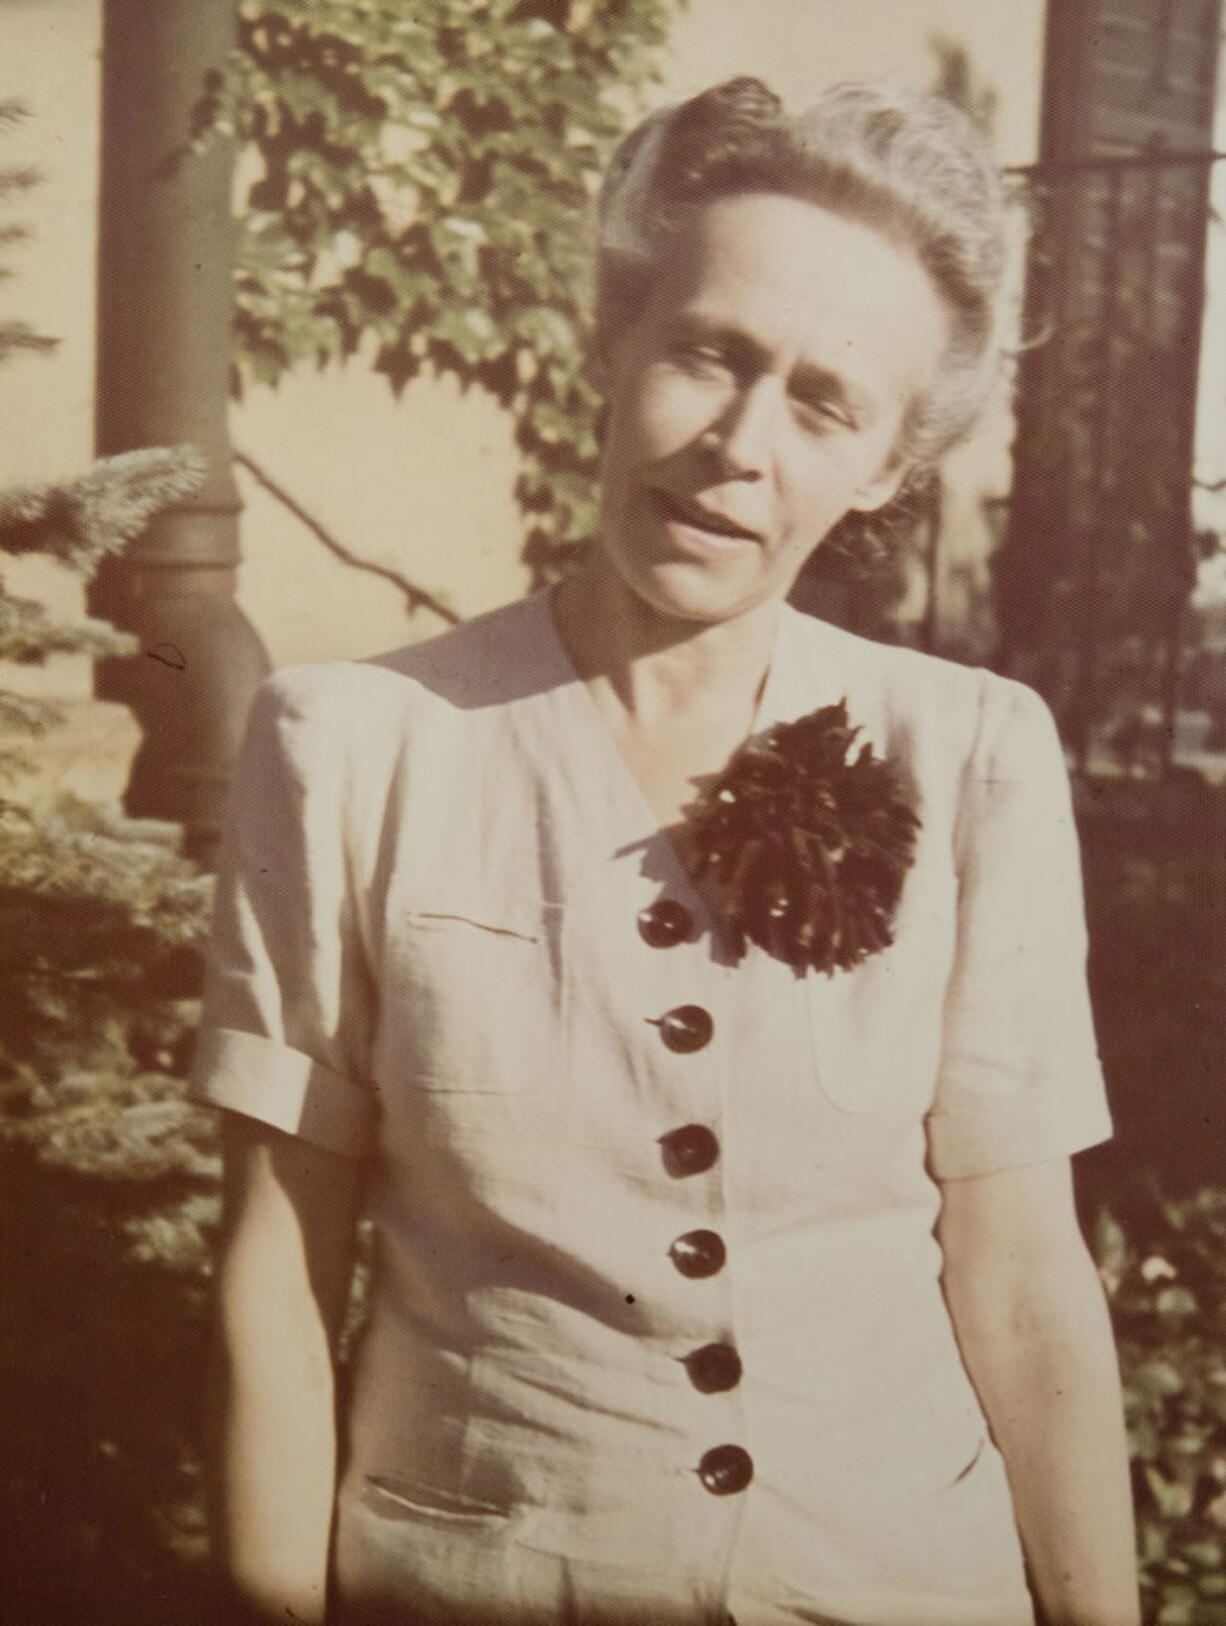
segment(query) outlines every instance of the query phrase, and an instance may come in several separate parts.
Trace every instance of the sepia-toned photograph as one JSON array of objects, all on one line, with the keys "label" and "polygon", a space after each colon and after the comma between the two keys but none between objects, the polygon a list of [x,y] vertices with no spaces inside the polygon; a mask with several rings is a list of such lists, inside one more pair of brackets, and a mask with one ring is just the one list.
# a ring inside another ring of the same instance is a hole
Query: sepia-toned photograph
[{"label": "sepia-toned photograph", "polygon": [[0,1623],[23,1626],[1226,1626],[1226,3],[1207,0],[0,0]]}]

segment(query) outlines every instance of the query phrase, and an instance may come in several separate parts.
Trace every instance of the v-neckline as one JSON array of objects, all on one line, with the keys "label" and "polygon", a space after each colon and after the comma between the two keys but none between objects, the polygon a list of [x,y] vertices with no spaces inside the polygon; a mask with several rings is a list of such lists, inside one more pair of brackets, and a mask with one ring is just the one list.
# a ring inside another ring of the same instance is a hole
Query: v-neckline
[{"label": "v-neckline", "polygon": [[[552,608],[552,590],[540,593],[543,632],[565,689],[573,694],[583,716],[579,719],[604,765],[608,782],[615,787],[620,806],[619,829],[627,838],[624,847],[637,846],[658,835],[675,867],[689,881],[689,870],[670,826],[661,821],[637,774],[616,740],[589,687],[573,663],[557,625]],[[783,668],[789,606],[780,604],[773,631],[771,655],[748,732],[734,751],[769,727],[778,718],[781,692],[784,686]]]}]

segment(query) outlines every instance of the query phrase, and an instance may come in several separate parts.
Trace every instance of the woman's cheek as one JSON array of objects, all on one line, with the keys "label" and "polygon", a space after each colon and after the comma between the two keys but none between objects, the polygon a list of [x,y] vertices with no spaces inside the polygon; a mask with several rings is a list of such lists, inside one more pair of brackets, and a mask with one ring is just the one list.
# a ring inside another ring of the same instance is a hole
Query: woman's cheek
[{"label": "woman's cheek", "polygon": [[724,404],[720,391],[711,383],[694,379],[675,369],[660,367],[648,378],[641,394],[636,415],[643,431],[642,439],[658,455],[667,455],[691,444],[717,420]]}]

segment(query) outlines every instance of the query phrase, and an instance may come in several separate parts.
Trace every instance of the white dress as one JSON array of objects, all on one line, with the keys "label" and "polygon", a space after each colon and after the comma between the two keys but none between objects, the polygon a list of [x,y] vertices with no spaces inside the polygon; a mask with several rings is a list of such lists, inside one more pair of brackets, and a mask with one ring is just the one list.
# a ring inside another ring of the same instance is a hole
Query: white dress
[{"label": "white dress", "polygon": [[368,1157],[377,1250],[369,1326],[357,1362],[337,1523],[336,1574],[340,1618],[528,1626],[737,1625],[1020,1626],[1033,1620],[1002,1463],[960,1360],[939,1284],[938,1181],[1063,1156],[1110,1133],[1085,986],[1081,882],[1064,763],[1049,715],[1032,691],[992,675],[864,641],[783,609],[758,727],[845,697],[867,740],[898,763],[923,821],[891,948],[850,973],[802,976],[755,948],[735,965],[572,669],[540,596],[377,662],[299,667],[271,679],[254,708],[221,883],[195,1092],[338,1152]]}]

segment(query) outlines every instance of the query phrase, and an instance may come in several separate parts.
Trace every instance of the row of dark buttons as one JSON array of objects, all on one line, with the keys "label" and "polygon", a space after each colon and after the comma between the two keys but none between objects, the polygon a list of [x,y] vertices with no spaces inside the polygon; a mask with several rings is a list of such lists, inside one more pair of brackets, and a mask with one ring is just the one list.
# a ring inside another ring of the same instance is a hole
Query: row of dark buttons
[{"label": "row of dark buttons", "polygon": [[725,1392],[737,1387],[742,1375],[742,1363],[738,1353],[732,1346],[721,1342],[714,1342],[698,1348],[685,1357],[684,1362],[691,1382],[698,1391],[705,1394]]},{"label": "row of dark buttons", "polygon": [[[676,1179],[708,1171],[720,1157],[717,1136],[706,1126],[690,1123],[667,1133],[660,1141],[665,1170]],[[683,1361],[692,1385],[704,1395],[729,1391],[739,1384],[744,1369],[739,1354],[729,1343],[713,1342],[691,1352]],[[741,1445],[724,1444],[705,1452],[698,1466],[699,1480],[712,1495],[732,1495],[746,1489],[753,1477],[753,1460]],[[717,1274],[726,1264],[727,1252],[723,1239],[715,1231],[700,1229],[679,1235],[668,1250],[675,1268],[689,1279],[699,1279]],[[703,1049],[714,1037],[714,1020],[701,1005],[684,1005],[668,1011],[657,1023],[663,1044],[674,1053],[687,1054]],[[693,938],[693,921],[688,911],[678,901],[661,899],[639,913],[638,931],[650,947],[665,949]]]},{"label": "row of dark buttons", "polygon": [[711,1128],[694,1122],[668,1132],[659,1141],[666,1172],[675,1179],[705,1172],[712,1168],[718,1160],[720,1148],[718,1140]]},{"label": "row of dark buttons", "polygon": [[708,1450],[700,1460],[698,1471],[700,1480],[706,1489],[713,1495],[729,1495],[744,1491],[753,1479],[754,1467],[750,1454],[739,1445],[725,1444]]},{"label": "row of dark buttons", "polygon": [[669,1250],[670,1257],[676,1269],[688,1279],[701,1279],[715,1275],[725,1266],[727,1256],[725,1244],[719,1234],[710,1230],[700,1229],[684,1233],[675,1239]]},{"label": "row of dark buttons", "polygon": [[640,935],[649,946],[662,949],[675,946],[693,937],[693,922],[690,913],[679,901],[662,898],[640,911],[637,920]]}]

